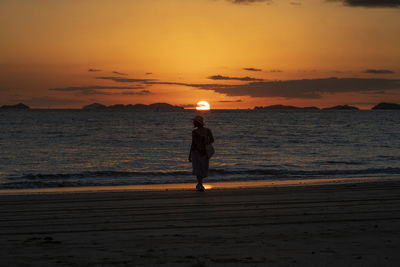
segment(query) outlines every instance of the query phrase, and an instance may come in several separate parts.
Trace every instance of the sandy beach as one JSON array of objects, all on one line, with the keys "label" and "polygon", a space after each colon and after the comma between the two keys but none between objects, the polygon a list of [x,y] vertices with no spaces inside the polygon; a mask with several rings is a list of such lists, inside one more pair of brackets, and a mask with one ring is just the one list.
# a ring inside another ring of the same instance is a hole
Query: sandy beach
[{"label": "sandy beach", "polygon": [[398,266],[400,259],[400,179],[393,179],[389,181],[379,181],[289,186],[285,185],[242,188],[215,189],[202,193],[191,190],[164,190],[142,191],[138,190],[83,192],[54,192],[30,194],[18,193],[0,194],[1,207],[0,234],[0,266],[194,266]]}]

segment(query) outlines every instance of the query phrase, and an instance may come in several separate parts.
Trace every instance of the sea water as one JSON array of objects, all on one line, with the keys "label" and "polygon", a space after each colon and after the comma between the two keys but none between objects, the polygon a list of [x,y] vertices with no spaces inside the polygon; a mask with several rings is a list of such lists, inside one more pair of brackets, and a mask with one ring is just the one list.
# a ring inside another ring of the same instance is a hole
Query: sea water
[{"label": "sea water", "polygon": [[[195,179],[191,172],[191,165],[188,161],[192,127],[191,119],[199,113],[193,110],[171,111],[96,111],[74,110],[29,110],[25,111],[0,111],[0,189],[87,186],[181,183],[193,183]],[[216,153],[211,160],[209,176],[206,181],[231,181],[352,177],[380,177],[400,175],[400,111],[279,111],[247,110],[214,110],[201,114],[214,135]]]}]

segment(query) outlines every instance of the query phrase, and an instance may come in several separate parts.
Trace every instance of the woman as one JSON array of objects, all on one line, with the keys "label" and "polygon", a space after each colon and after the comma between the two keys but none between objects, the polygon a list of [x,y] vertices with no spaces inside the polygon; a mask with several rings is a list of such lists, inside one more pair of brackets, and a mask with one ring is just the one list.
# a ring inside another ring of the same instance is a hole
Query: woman
[{"label": "woman", "polygon": [[198,183],[196,187],[197,191],[203,192],[205,189],[203,185],[203,178],[208,177],[209,161],[209,157],[206,150],[206,145],[213,143],[214,139],[211,130],[205,127],[204,126],[204,120],[202,116],[197,116],[191,120],[193,120],[193,124],[195,129],[192,132],[192,141],[189,156],[189,162],[192,162],[193,174],[196,175]]}]

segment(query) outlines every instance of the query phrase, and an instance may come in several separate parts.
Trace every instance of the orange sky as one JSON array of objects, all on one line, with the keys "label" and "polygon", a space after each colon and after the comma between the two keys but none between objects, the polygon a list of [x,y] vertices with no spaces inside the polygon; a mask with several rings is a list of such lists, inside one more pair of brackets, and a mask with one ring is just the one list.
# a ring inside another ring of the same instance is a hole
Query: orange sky
[{"label": "orange sky", "polygon": [[[126,104],[165,102],[176,105],[192,106],[199,100],[207,100],[213,108],[247,108],[276,104],[288,104],[302,106],[315,105],[321,107],[346,104],[367,108],[381,101],[400,102],[400,33],[400,5],[392,7],[376,7],[352,6],[352,0],[335,1],[317,0],[279,0],[258,2],[218,0],[78,0],[65,1],[43,0],[0,0],[0,7],[0,105],[22,102],[34,107],[74,108],[95,102],[99,102],[107,105],[121,103]],[[326,79],[331,77],[350,78],[337,81]],[[309,79],[311,84],[304,85],[303,79]],[[255,68],[261,71],[244,70],[244,68]],[[368,78],[377,78],[372,83]],[[143,79],[138,81],[125,79]]]}]

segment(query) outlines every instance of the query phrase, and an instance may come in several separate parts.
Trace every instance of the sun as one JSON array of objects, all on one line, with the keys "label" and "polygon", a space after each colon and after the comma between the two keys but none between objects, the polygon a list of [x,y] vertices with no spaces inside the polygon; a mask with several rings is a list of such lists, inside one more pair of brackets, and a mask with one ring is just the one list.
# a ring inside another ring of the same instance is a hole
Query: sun
[{"label": "sun", "polygon": [[208,102],[206,101],[200,101],[197,103],[196,110],[201,111],[206,111],[210,110],[210,106]]}]

